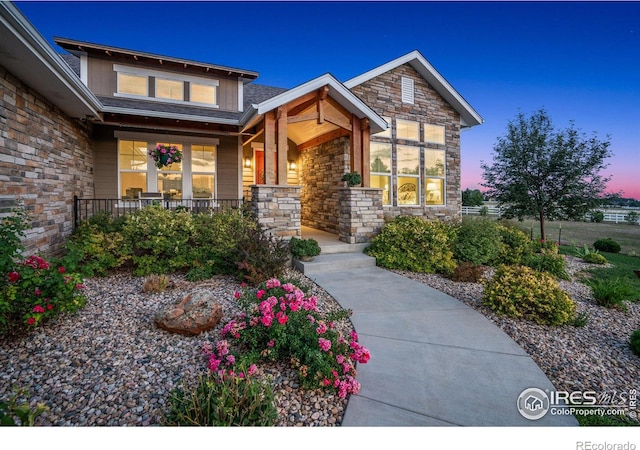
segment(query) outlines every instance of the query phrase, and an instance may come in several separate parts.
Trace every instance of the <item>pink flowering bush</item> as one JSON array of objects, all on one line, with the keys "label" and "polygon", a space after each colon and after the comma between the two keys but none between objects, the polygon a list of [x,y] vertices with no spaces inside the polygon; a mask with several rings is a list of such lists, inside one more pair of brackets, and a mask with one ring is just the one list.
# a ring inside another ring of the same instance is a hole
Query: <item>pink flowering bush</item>
[{"label": "pink flowering bush", "polygon": [[64,266],[54,266],[41,257],[33,255],[16,264],[13,269],[6,274],[0,284],[0,335],[5,336],[19,334],[37,326],[43,322],[56,316],[63,312],[75,312],[85,304],[86,298],[83,294],[84,285],[81,277],[77,274],[67,272]]},{"label": "pink flowering bush", "polygon": [[[284,283],[277,279],[270,279],[255,289],[246,289],[234,295],[245,312],[225,323],[222,331],[223,341],[216,343],[209,355],[209,368],[213,371],[228,371],[236,361],[243,367],[249,367],[264,360],[288,360],[296,369],[303,386],[312,389],[321,388],[335,390],[341,398],[359,391],[360,385],[356,380],[356,363],[367,363],[370,357],[369,351],[359,343],[355,331],[346,335],[339,330],[338,324],[349,317],[350,311],[343,310],[329,314],[322,314],[318,309],[316,296],[307,296],[300,288],[292,283]],[[230,359],[229,345],[237,346],[240,356]]]}]

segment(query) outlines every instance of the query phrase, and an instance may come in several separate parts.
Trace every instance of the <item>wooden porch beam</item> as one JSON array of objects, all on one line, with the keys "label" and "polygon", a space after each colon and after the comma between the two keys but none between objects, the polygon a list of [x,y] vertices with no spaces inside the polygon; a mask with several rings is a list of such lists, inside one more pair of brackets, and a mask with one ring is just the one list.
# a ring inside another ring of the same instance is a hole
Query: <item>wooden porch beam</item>
[{"label": "wooden porch beam", "polygon": [[260,136],[264,133],[264,128],[263,128],[258,131],[258,132],[251,136],[245,136],[243,140],[243,145],[245,145],[251,142]]},{"label": "wooden porch beam", "polygon": [[370,187],[370,122],[368,118],[365,118],[360,121],[361,126],[362,140],[362,187]]},{"label": "wooden porch beam", "polygon": [[353,126],[349,121],[349,120],[339,117],[334,116],[326,113],[324,118],[326,121],[346,130],[351,131],[353,130]]},{"label": "wooden porch beam", "polygon": [[290,124],[302,122],[307,121],[313,121],[317,120],[318,116],[317,113],[312,113],[314,114],[309,114],[293,116],[289,116],[286,121]]},{"label": "wooden porch beam", "polygon": [[325,143],[343,136],[349,136],[350,134],[347,130],[341,129],[337,129],[316,137],[306,142],[302,143],[298,145],[298,150],[302,151],[315,146]]},{"label": "wooden porch beam", "polygon": [[291,116],[296,115],[313,104],[317,100],[318,96],[318,91],[312,91],[298,98],[293,100],[287,104],[288,110],[288,114]]}]

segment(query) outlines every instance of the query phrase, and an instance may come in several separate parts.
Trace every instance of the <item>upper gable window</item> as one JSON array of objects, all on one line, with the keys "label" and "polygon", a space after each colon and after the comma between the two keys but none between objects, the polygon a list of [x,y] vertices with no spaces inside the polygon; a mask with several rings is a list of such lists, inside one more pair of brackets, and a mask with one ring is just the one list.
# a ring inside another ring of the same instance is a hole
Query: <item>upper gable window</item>
[{"label": "upper gable window", "polygon": [[158,98],[168,99],[181,101],[184,100],[184,83],[181,81],[158,78],[156,78],[155,97]]},{"label": "upper gable window", "polygon": [[146,76],[135,75],[126,73],[118,72],[118,84],[117,89],[118,93],[146,96],[148,95],[148,80]]},{"label": "upper gable window", "polygon": [[428,124],[424,124],[424,141],[428,143],[442,144],[443,146],[445,143],[445,128],[444,126]]},{"label": "upper gable window", "polygon": [[420,141],[419,132],[419,123],[417,122],[399,119],[396,119],[396,139],[402,139],[416,141]]},{"label": "upper gable window", "polygon": [[414,104],[414,80],[406,77],[401,77],[401,97],[403,103]]},{"label": "upper gable window", "polygon": [[215,105],[217,100],[216,99],[216,86],[212,85],[208,85],[196,83],[191,82],[190,85],[190,101],[196,103],[202,103],[206,104]]}]

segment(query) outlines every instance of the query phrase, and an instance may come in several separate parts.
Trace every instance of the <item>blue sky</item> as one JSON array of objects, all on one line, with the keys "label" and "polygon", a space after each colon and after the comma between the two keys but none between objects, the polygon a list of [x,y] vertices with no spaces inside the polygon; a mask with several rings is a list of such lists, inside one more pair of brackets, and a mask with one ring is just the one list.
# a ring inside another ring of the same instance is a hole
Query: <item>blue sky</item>
[{"label": "blue sky", "polygon": [[608,189],[640,199],[638,175],[640,150],[640,2],[247,2],[15,2],[45,38],[62,37],[259,71],[258,83],[290,88],[329,71],[342,82],[417,48],[485,120],[484,124],[462,133],[462,188],[477,188],[481,182],[480,161],[490,162],[495,139],[505,133],[507,123],[521,111],[526,114],[545,107],[557,128],[567,128],[571,122],[590,136],[594,131],[602,140],[610,135],[612,156],[607,173],[614,177]]}]

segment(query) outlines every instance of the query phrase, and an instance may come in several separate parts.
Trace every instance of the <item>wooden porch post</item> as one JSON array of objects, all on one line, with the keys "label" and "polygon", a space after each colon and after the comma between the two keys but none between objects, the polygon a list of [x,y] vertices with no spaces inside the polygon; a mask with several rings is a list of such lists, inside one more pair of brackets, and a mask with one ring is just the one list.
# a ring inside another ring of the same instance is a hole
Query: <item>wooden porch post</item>
[{"label": "wooden porch post", "polygon": [[275,111],[270,111],[264,114],[264,146],[265,182],[266,185],[272,185],[276,184],[276,172],[275,161],[276,147],[275,124],[276,120],[275,115]]},{"label": "wooden porch post", "polygon": [[287,105],[278,107],[276,116],[277,120],[277,148],[278,162],[277,167],[277,181],[278,185],[287,185],[288,159],[288,147],[287,124]]},{"label": "wooden porch post", "polygon": [[361,125],[360,127],[362,135],[362,169],[361,173],[362,177],[362,187],[370,187],[370,124],[368,118],[361,119]]},{"label": "wooden porch post", "polygon": [[356,171],[362,175],[362,137],[361,132],[360,121],[356,115],[352,114],[351,121],[351,140],[350,153],[350,160],[351,172]]}]

